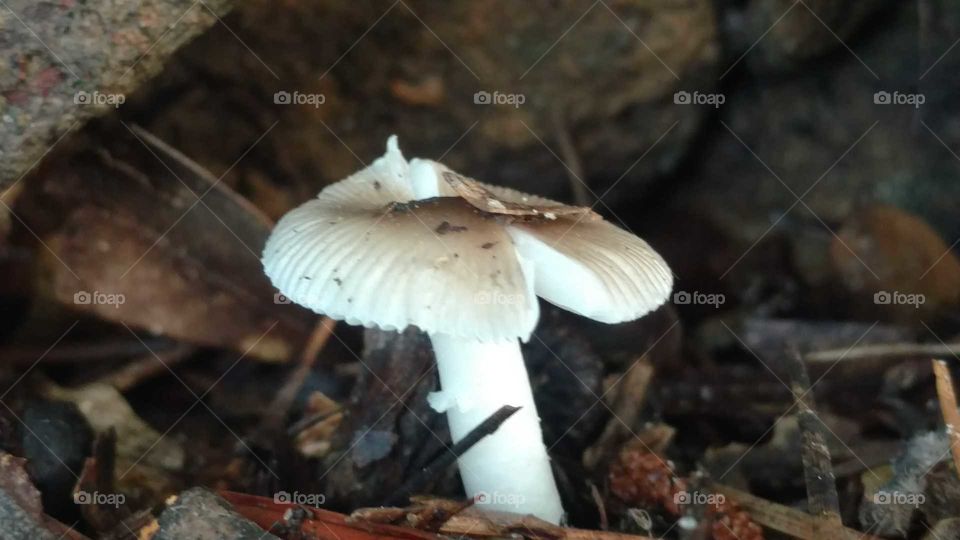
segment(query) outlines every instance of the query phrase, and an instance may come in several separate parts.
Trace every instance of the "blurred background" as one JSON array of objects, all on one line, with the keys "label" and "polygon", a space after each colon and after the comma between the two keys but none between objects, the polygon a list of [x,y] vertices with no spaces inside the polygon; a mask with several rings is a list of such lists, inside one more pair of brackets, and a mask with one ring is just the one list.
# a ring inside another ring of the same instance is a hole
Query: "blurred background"
[{"label": "blurred background", "polygon": [[[955,373],[960,327],[960,100],[960,6],[944,0],[755,0],[311,1],[149,0],[138,3],[6,0],[0,8],[0,273],[0,440],[42,495],[42,511],[92,537],[132,534],[154,518],[165,497],[196,485],[270,497],[297,489],[324,498],[324,508],[344,512],[381,504],[449,443],[443,419],[423,402],[436,383],[428,341],[413,329],[400,335],[331,324],[277,296],[262,274],[259,255],[272,224],[287,211],[383,154],[387,136],[396,133],[405,156],[435,159],[468,176],[592,209],[645,239],[666,258],[676,277],[672,301],[641,321],[611,327],[592,323],[544,305],[541,323],[525,351],[571,521],[581,528],[695,538],[676,519],[720,520],[670,504],[678,490],[708,480],[787,508],[834,516],[845,532],[916,538],[960,538],[960,486],[949,453],[930,357],[944,358]],[[734,538],[755,538],[754,521],[769,537],[805,535],[769,524],[771,507],[743,498],[722,513]],[[810,485],[809,443],[815,433],[823,444],[834,490]],[[462,498],[453,468],[422,492]],[[125,495],[121,505],[76,503],[84,481],[91,492]],[[805,423],[795,406],[807,399],[816,421]],[[877,501],[876,492],[914,495],[891,504]],[[698,538],[728,538],[712,524]]]}]

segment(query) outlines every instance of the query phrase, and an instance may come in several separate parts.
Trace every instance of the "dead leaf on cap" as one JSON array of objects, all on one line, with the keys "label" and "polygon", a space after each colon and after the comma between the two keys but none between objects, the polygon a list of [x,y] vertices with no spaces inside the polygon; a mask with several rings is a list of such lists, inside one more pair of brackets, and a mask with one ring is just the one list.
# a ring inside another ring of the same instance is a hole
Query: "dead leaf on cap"
[{"label": "dead leaf on cap", "polygon": [[462,198],[478,209],[488,213],[515,216],[522,218],[544,218],[550,220],[554,220],[561,216],[580,216],[592,220],[600,217],[588,207],[567,206],[558,203],[544,202],[540,197],[528,196],[501,188],[500,193],[496,193],[479,182],[450,171],[444,171],[442,175],[447,184]]}]

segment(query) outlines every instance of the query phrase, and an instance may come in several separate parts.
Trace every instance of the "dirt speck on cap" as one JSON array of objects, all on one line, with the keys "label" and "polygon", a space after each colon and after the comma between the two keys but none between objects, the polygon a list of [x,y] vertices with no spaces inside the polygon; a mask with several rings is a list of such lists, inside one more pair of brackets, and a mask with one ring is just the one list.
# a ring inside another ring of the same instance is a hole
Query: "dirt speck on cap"
[{"label": "dirt speck on cap", "polygon": [[468,230],[468,227],[464,226],[451,225],[448,221],[443,221],[440,225],[435,228],[435,230],[438,234],[443,235],[448,233],[452,233],[461,232]]}]

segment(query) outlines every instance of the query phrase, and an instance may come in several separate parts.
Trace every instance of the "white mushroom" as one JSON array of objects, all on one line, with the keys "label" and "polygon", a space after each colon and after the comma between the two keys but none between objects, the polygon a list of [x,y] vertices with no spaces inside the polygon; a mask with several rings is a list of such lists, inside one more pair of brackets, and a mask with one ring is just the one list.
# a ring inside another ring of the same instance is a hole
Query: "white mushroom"
[{"label": "white mushroom", "polygon": [[275,287],[294,302],[347,323],[398,331],[414,324],[432,337],[442,389],[428,398],[435,409],[446,412],[454,443],[505,404],[522,407],[493,434],[484,438],[458,460],[466,494],[495,509],[535,515],[556,524],[563,516],[518,340],[528,340],[539,318],[538,296],[568,310],[602,322],[613,323],[637,319],[662,304],[672,289],[672,275],[662,258],[641,239],[606,222],[588,209],[567,206],[544,198],[470,180],[433,161],[403,158],[395,136],[388,138],[387,153],[365,169],[324,189],[318,196],[283,216],[267,242],[263,258],[265,270]]}]

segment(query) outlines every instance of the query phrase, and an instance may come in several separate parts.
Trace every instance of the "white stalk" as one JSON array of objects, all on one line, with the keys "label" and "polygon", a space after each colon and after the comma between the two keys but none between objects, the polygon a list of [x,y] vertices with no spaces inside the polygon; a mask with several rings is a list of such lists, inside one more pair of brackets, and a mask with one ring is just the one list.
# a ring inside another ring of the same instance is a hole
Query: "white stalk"
[{"label": "white stalk", "polygon": [[459,458],[459,468],[467,495],[476,499],[478,506],[495,510],[533,515],[555,524],[561,521],[563,510],[541,433],[540,422],[533,399],[532,391],[518,341],[502,343],[485,343],[439,334],[431,336],[437,362],[442,390],[430,395],[429,402],[437,411],[446,412],[453,442],[458,442],[474,428],[505,404],[522,408],[504,422],[496,432],[485,437]]}]

